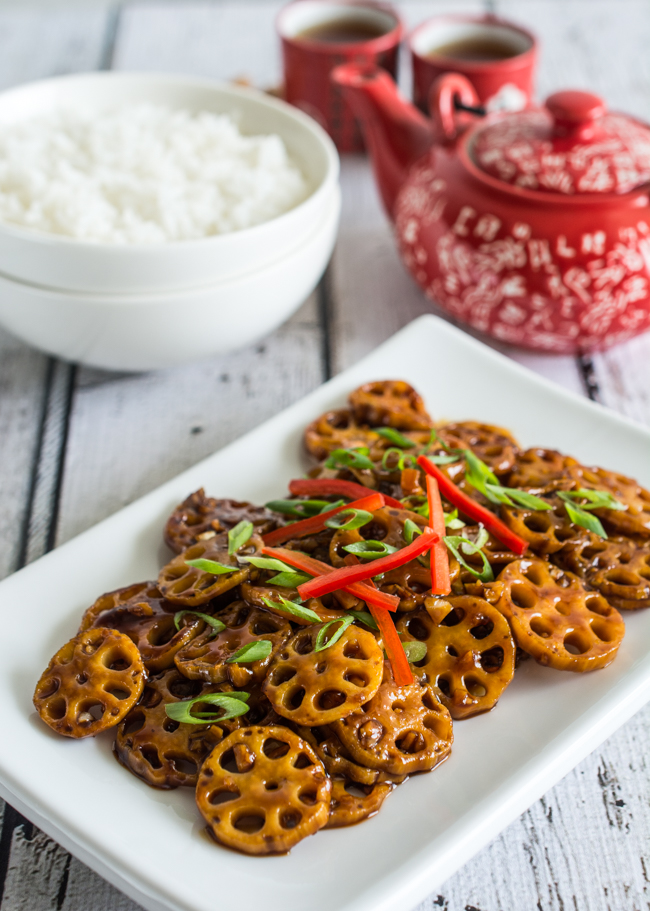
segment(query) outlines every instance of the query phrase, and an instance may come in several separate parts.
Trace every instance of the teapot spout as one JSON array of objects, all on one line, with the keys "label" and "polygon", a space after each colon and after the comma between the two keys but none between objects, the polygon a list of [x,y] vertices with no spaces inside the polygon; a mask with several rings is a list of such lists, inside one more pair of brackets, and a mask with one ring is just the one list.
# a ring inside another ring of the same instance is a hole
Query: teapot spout
[{"label": "teapot spout", "polygon": [[410,167],[429,150],[434,141],[433,124],[401,95],[389,74],[379,67],[370,67],[360,64],[348,63],[339,66],[332,71],[331,78],[340,88],[359,121],[371,159],[385,209],[392,221],[398,191],[404,183]]}]

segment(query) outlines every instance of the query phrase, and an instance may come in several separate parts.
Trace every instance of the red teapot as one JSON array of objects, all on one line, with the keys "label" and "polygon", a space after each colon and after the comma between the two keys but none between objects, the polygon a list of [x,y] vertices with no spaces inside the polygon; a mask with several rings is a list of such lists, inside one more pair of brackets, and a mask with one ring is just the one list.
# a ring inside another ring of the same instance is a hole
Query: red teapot
[{"label": "red teapot", "polygon": [[461,74],[442,75],[431,88],[429,120],[401,96],[389,75],[382,70],[344,63],[331,76],[342,89],[361,124],[385,207],[393,222],[402,260],[428,296],[457,320],[499,340],[532,349],[558,353],[573,353],[605,348],[650,329],[650,127],[626,115],[608,112],[602,99],[586,92],[563,91],[549,97],[543,108],[481,117],[467,110],[479,104],[473,87]]}]

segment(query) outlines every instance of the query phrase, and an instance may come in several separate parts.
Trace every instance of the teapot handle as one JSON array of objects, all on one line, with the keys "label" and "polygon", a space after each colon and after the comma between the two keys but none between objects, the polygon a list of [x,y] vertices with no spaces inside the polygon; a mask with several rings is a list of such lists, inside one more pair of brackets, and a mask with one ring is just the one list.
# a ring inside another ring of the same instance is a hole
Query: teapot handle
[{"label": "teapot handle", "polygon": [[460,74],[451,72],[443,74],[435,79],[431,87],[429,98],[429,109],[437,133],[446,140],[451,141],[455,139],[461,127],[471,122],[471,117],[457,109],[455,102],[459,101],[464,107],[477,107],[480,103],[478,96],[474,87],[467,78]]}]

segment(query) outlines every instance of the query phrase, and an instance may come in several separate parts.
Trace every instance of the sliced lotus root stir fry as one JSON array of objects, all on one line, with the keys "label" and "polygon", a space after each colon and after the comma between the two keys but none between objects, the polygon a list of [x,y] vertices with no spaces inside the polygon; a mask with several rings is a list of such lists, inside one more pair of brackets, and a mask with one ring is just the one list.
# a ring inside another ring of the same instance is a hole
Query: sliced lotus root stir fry
[{"label": "sliced lotus root stir fry", "polygon": [[606,508],[593,510],[601,519],[607,531],[617,535],[650,537],[650,491],[642,487],[636,481],[621,474],[600,468],[590,468],[581,466],[579,471],[580,487],[608,491],[626,508],[622,510],[615,510]]},{"label": "sliced lotus root stir fry", "polygon": [[243,520],[250,521],[260,535],[269,532],[282,523],[282,517],[264,507],[229,499],[217,499],[206,496],[204,490],[200,488],[189,496],[176,508],[167,521],[164,531],[164,540],[174,552],[179,553],[199,541],[213,536],[218,533],[229,530]]},{"label": "sliced lotus root stir fry", "polygon": [[343,777],[333,776],[332,781],[331,800],[329,818],[325,828],[339,828],[357,824],[375,815],[380,809],[385,799],[395,786],[392,782],[379,782],[369,785],[360,785],[356,781],[347,779]]},{"label": "sliced lotus root stir fry", "polygon": [[102,594],[84,613],[79,628],[79,633],[95,625],[100,615],[116,608],[131,607],[141,601],[146,601],[150,598],[161,597],[160,593],[156,587],[156,583],[152,581],[146,581],[137,583]]},{"label": "sliced lotus root stir fry", "polygon": [[[650,492],[620,473],[586,465],[556,450],[537,447],[522,451],[507,429],[477,421],[433,423],[419,394],[404,380],[368,382],[350,393],[348,407],[327,411],[305,428],[306,451],[319,462],[305,477],[289,479],[287,499],[264,506],[207,496],[201,487],[179,504],[165,524],[164,540],[176,554],[154,581],[141,582],[103,594],[84,613],[78,635],[57,652],[37,684],[33,702],[45,723],[59,734],[78,739],[115,727],[114,753],[125,768],[154,788],[196,787],[196,804],[216,842],[254,856],[283,853],[318,829],[350,826],[374,815],[392,789],[413,774],[433,769],[451,754],[453,721],[491,710],[512,680],[516,665],[528,656],[552,668],[582,672],[605,667],[615,658],[625,630],[620,611],[650,607]],[[338,506],[335,518],[321,515]]]},{"label": "sliced lotus root stir fry", "polygon": [[[482,553],[485,555],[491,567],[497,572],[500,567],[518,558],[517,555],[510,551],[493,535],[489,534],[487,539],[481,548]],[[480,528],[477,524],[472,526],[465,526],[457,532],[471,541],[476,541],[480,532]],[[483,562],[478,553],[467,553],[463,552],[463,556],[466,562],[480,570],[483,566]]]},{"label": "sliced lotus root stir fry", "polygon": [[[177,604],[187,607],[199,607],[248,579],[251,573],[250,564],[238,562],[238,556],[254,555],[262,547],[262,539],[254,534],[245,546],[240,550],[238,555],[228,553],[228,539],[226,534],[220,534],[212,538],[196,543],[178,555],[162,569],[158,579],[158,586],[164,597]],[[187,562],[196,560],[209,561],[223,568],[216,573],[191,565]]]},{"label": "sliced lotus root stir fry", "polygon": [[438,428],[438,436],[451,448],[470,448],[498,477],[502,477],[513,469],[516,455],[519,450],[516,442],[512,436],[502,428],[473,421],[460,422],[444,424]]},{"label": "sliced lotus root stir fry", "polygon": [[515,457],[515,465],[507,480],[507,486],[530,490],[535,493],[549,492],[560,489],[565,490],[576,488],[579,476],[580,464],[576,459],[554,450],[537,447],[518,452]]},{"label": "sliced lotus root stir fry", "polygon": [[380,584],[381,591],[393,594],[400,598],[399,612],[411,612],[424,603],[426,597],[430,596],[431,590],[431,570],[416,559],[384,574]]},{"label": "sliced lotus root stir fry", "polygon": [[432,769],[449,755],[453,738],[451,715],[440,702],[431,686],[417,682],[405,687],[399,687],[394,683],[390,669],[387,665],[382,683],[375,696],[358,711],[334,723],[332,727],[344,746],[358,763],[395,775],[405,775]]},{"label": "sliced lotus root stir fry", "polygon": [[338,449],[354,449],[360,447],[378,447],[380,459],[383,446],[381,437],[369,428],[359,426],[350,410],[346,409],[339,409],[326,412],[310,424],[305,430],[304,439],[306,449],[316,460],[321,461],[327,458],[332,451]]},{"label": "sliced lotus root stir fry", "polygon": [[548,510],[533,509],[519,506],[500,505],[500,515],[505,524],[516,534],[528,543],[531,550],[536,554],[542,556],[553,554],[559,551],[568,543],[582,536],[585,531],[571,523],[564,504],[555,494],[544,498],[553,507]]},{"label": "sliced lotus root stir fry", "polygon": [[[95,618],[90,627],[105,627],[117,630],[127,635],[137,647],[148,671],[156,672],[172,666],[177,652],[203,630],[205,624],[197,615],[189,613],[180,618],[178,630],[174,620],[180,607],[164,599],[153,583],[146,583],[146,588],[138,588],[137,594],[122,602],[119,597],[128,593],[130,589],[123,589],[103,596],[86,612],[82,625]],[[103,610],[104,605],[116,604]]]},{"label": "sliced lotus root stir fry", "polygon": [[416,664],[424,674],[424,681],[432,685],[455,720],[491,710],[513,677],[515,668],[515,644],[508,623],[498,610],[482,598],[465,595],[438,599],[428,598],[426,607],[400,620],[397,627],[405,641],[423,642],[426,646],[426,656]]},{"label": "sliced lotus root stir fry", "polygon": [[[219,691],[217,687],[206,685],[198,681],[188,680],[175,667],[149,677],[139,700],[118,726],[114,750],[120,762],[135,775],[153,787],[167,789],[195,785],[199,768],[203,760],[213,747],[239,725],[239,719],[205,725],[178,722],[167,715],[165,707],[171,704],[195,698],[203,694]],[[214,710],[213,705],[205,708]]]},{"label": "sliced lotus root stir fry", "polygon": [[412,386],[402,380],[387,380],[364,384],[349,395],[349,404],[356,422],[371,427],[391,427],[398,430],[409,431],[428,430],[433,424],[421,397]]},{"label": "sliced lotus root stir fry", "polygon": [[315,650],[321,625],[313,625],[297,632],[275,656],[263,685],[263,689],[277,713],[297,724],[311,726],[330,723],[354,711],[370,699],[377,691],[381,682],[383,669],[383,653],[372,633],[354,626],[349,626],[335,643],[319,651]]},{"label": "sliced lotus root stir fry", "polygon": [[[242,583],[240,588],[242,597],[246,603],[274,614],[279,617],[300,625],[311,625],[314,621],[310,618],[288,613],[282,601],[291,600],[298,597],[295,590],[279,586],[259,584]],[[318,615],[324,622],[341,617],[341,611],[338,607],[330,608],[325,606],[322,599],[311,598],[303,606]],[[350,603],[342,606],[359,606],[360,602],[349,595]]]},{"label": "sliced lotus root stir fry", "polygon": [[140,655],[136,647],[126,635],[111,629],[96,628],[81,632],[62,647],[53,657],[37,684],[34,695],[34,704],[41,718],[55,731],[68,737],[81,738],[94,735],[117,725],[137,701],[142,692],[146,674]]},{"label": "sliced lotus root stir fry", "polygon": [[217,633],[209,627],[200,635],[177,653],[175,660],[176,666],[186,677],[216,684],[228,681],[238,688],[261,682],[274,655],[289,637],[292,631],[289,623],[274,614],[251,606],[243,601],[237,601],[214,618],[225,626]]},{"label": "sliced lotus root stir fry", "polygon": [[307,836],[313,834],[328,823],[331,795],[331,782],[317,757],[308,743],[286,727],[274,726],[264,727],[256,726],[237,729],[215,747],[201,768],[196,789],[196,802],[212,836],[220,843],[252,855],[285,853]]},{"label": "sliced lotus root stir fry", "polygon": [[568,544],[557,557],[558,564],[577,575],[598,591],[618,610],[633,610],[650,606],[650,544],[638,544],[628,538],[620,536],[604,539],[592,533],[586,533],[584,537]]},{"label": "sliced lotus root stir fry", "polygon": [[314,727],[299,726],[296,731],[311,745],[330,777],[338,777],[368,786],[373,784],[379,780],[380,772],[360,765],[354,761],[330,726],[323,725]]},{"label": "sliced lotus root stir fry", "polygon": [[504,567],[488,596],[509,622],[517,645],[540,663],[557,669],[581,672],[606,667],[615,657],[626,630],[621,615],[599,592],[587,590],[577,576],[563,571],[537,558],[522,558]]}]

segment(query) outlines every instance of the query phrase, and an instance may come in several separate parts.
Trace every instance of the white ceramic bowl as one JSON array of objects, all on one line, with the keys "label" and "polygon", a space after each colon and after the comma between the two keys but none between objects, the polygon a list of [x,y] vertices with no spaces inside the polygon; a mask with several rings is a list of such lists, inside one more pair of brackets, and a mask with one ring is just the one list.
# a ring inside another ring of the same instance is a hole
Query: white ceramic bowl
[{"label": "white ceramic bowl", "polygon": [[242,347],[264,336],[287,318],[307,297],[324,271],[335,244],[341,205],[340,190],[335,187],[325,213],[296,247],[271,263],[228,280],[197,288],[137,295],[58,291],[0,276],[0,323],[24,341],[62,358],[108,369],[145,370],[165,368]]},{"label": "white ceramic bowl", "polygon": [[261,225],[235,232],[193,241],[118,246],[42,233],[0,223],[0,271],[5,277],[64,291],[147,293],[200,287],[240,276],[270,264],[298,249],[303,240],[330,210],[338,182],[339,160],[333,143],[315,121],[289,105],[255,90],[185,76],[110,72],[68,76],[32,83],[0,94],[0,126],[15,123],[57,108],[81,105],[101,111],[126,103],[148,102],[194,111],[203,110],[234,115],[242,132],[252,134],[278,133],[313,188],[306,200],[288,212]]}]

